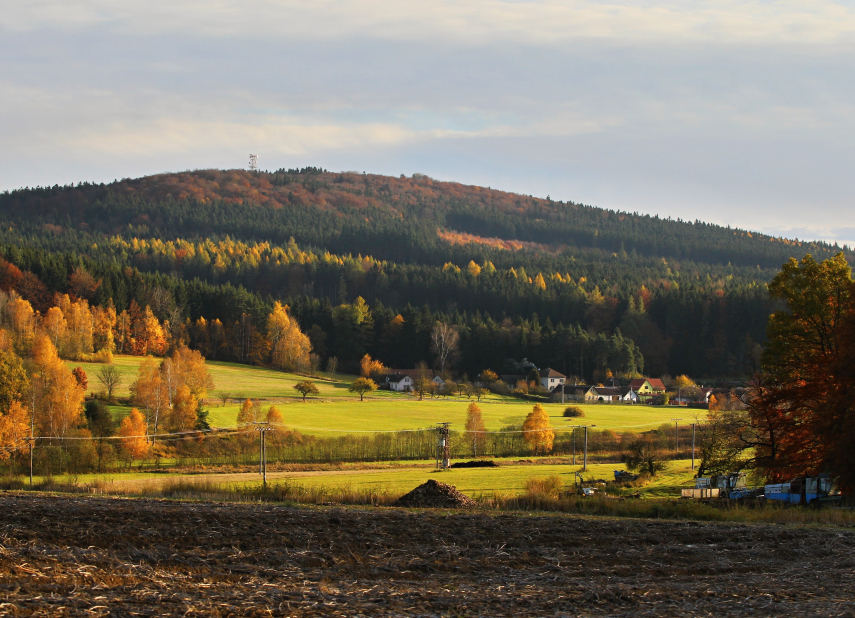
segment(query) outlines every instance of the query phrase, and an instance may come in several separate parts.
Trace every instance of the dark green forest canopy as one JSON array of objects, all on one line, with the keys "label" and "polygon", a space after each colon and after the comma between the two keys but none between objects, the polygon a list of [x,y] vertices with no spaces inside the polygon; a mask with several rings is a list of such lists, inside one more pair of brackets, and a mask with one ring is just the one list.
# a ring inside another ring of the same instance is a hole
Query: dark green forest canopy
[{"label": "dark green forest canopy", "polygon": [[[305,331],[316,325],[324,334],[323,349],[349,357],[364,349],[393,364],[408,366],[430,357],[426,335],[435,319],[450,319],[462,327],[462,351],[458,369],[472,373],[495,363],[497,355],[555,366],[564,372],[590,376],[599,361],[584,358],[579,342],[582,333],[593,342],[602,333],[616,350],[628,339],[640,348],[647,374],[684,373],[700,377],[743,375],[755,358],[772,305],[764,287],[788,258],[810,253],[821,260],[842,250],[835,246],[782,239],[699,222],[676,221],[444,182],[418,175],[398,178],[305,168],[267,173],[210,170],[153,176],[108,184],[26,189],[0,195],[0,241],[5,259],[36,275],[51,290],[66,291],[71,272],[81,264],[103,281],[96,302],[113,298],[119,310],[133,298],[142,299],[155,286],[171,290],[172,301],[187,316],[237,320],[242,312],[251,315],[260,328],[274,299],[289,303]],[[179,252],[132,248],[132,240],[264,243],[315,257],[279,263],[227,260],[225,265],[184,258]],[[348,351],[333,319],[334,306],[354,301],[360,295],[373,307],[373,327]],[[385,325],[399,312],[412,333],[407,354],[382,337]],[[475,277],[466,269],[470,261],[486,267]],[[319,259],[326,252],[339,256],[337,260]],[[547,285],[531,284],[539,273]]]}]

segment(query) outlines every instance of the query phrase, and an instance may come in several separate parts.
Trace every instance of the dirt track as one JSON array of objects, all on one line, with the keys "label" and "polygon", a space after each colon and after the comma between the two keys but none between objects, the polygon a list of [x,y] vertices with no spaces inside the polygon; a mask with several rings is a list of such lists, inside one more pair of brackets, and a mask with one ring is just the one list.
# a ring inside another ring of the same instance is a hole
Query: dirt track
[{"label": "dirt track", "polygon": [[744,525],[467,513],[415,513],[394,509],[296,509],[271,505],[195,504],[147,500],[59,497],[0,493],[0,615],[136,615],[447,616],[596,616],[776,615],[855,616],[855,534],[852,530],[808,529],[768,525]]}]

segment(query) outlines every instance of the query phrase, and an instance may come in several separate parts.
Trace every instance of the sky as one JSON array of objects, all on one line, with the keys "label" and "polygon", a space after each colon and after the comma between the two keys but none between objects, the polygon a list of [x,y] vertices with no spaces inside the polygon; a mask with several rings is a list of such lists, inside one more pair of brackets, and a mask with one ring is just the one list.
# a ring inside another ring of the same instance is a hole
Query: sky
[{"label": "sky", "polygon": [[422,173],[436,178],[621,210],[711,222],[786,236],[855,244],[855,95],[855,2],[665,2],[426,0],[420,2],[219,0],[122,2],[110,0],[5,0],[0,11],[0,191],[30,186],[119,179],[187,169],[246,167],[249,153],[257,154],[262,170],[309,166],[392,175]]}]

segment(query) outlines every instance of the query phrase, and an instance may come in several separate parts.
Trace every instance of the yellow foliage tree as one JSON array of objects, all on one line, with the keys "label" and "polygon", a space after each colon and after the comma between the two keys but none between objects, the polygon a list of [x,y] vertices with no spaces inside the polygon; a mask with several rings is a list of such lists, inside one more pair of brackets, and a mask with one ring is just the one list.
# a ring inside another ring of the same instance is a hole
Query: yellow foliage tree
[{"label": "yellow foliage tree", "polygon": [[527,443],[533,448],[535,455],[548,453],[552,450],[554,438],[554,434],[547,412],[540,404],[536,404],[526,418],[523,424],[524,438]]},{"label": "yellow foliage tree", "polygon": [[198,400],[186,384],[182,384],[178,388],[170,409],[167,414],[167,426],[170,431],[180,432],[192,430],[196,423],[198,404]]},{"label": "yellow foliage tree", "polygon": [[477,403],[473,402],[469,404],[467,411],[467,417],[465,425],[465,436],[467,443],[472,445],[473,452],[473,456],[477,456],[479,452],[483,454],[486,441],[486,427],[482,416],[482,412],[480,407]]},{"label": "yellow foliage tree", "polygon": [[270,347],[272,364],[276,367],[290,371],[294,371],[308,366],[311,349],[311,343],[308,337],[300,331],[299,324],[288,315],[288,308],[277,301],[271,313],[268,317],[268,331],[267,336]]},{"label": "yellow foliage tree", "polygon": [[10,458],[15,448],[22,446],[29,433],[29,420],[26,408],[18,401],[13,401],[6,413],[0,413],[0,462]]},{"label": "yellow foliage tree", "polygon": [[696,383],[690,378],[684,374],[676,377],[673,383],[673,388],[687,388],[696,386]]},{"label": "yellow foliage tree", "polygon": [[478,264],[471,260],[467,267],[468,272],[474,277],[480,275],[482,269]]},{"label": "yellow foliage tree", "polygon": [[130,388],[134,404],[146,410],[147,414],[146,425],[152,425],[153,434],[157,434],[162,416],[168,412],[170,405],[170,396],[167,382],[164,378],[159,365],[154,359],[149,357],[142,362],[139,367],[137,380],[132,384]]},{"label": "yellow foliage tree", "polygon": [[128,416],[123,419],[119,428],[118,435],[124,438],[121,442],[121,446],[122,450],[130,460],[141,459],[147,456],[150,450],[150,445],[147,438],[146,422],[139,410],[134,407]]},{"label": "yellow foliage tree", "polygon": [[43,334],[36,337],[33,347],[33,375],[35,423],[42,436],[63,437],[71,429],[77,425],[81,417],[85,391],[59,357],[56,348],[47,336]]},{"label": "yellow foliage tree", "polygon": [[251,399],[247,398],[243,403],[238,414],[237,421],[238,425],[251,423],[255,421],[255,408]]},{"label": "yellow foliage tree", "polygon": [[376,381],[380,381],[388,372],[388,370],[381,361],[372,359],[371,355],[365,354],[360,363],[360,372],[362,377],[371,378]]},{"label": "yellow foliage tree", "polygon": [[280,410],[279,410],[274,406],[270,406],[269,410],[268,408],[266,419],[268,423],[275,424],[279,425],[284,424],[284,417]]},{"label": "yellow foliage tree", "polygon": [[541,273],[540,272],[534,280],[534,285],[539,288],[543,290],[547,289],[546,288],[546,283]]}]

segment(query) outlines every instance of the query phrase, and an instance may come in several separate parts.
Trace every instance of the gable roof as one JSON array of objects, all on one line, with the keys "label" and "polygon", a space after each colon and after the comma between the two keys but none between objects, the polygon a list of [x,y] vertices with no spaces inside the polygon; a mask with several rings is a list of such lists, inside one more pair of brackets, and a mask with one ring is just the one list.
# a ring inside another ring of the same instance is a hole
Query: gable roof
[{"label": "gable roof", "polygon": [[653,378],[647,380],[652,388],[656,390],[666,391],[666,387],[663,382],[659,379],[651,379]]},{"label": "gable roof", "polygon": [[620,396],[622,395],[620,387],[595,387],[596,394],[604,396]]},{"label": "gable roof", "polygon": [[544,373],[541,374],[541,378],[566,378],[566,376],[555,370],[551,368],[547,368]]},{"label": "gable roof", "polygon": [[387,375],[386,382],[395,383],[400,382],[406,378],[410,378],[410,376],[398,373],[394,374]]},{"label": "gable roof", "polygon": [[[390,376],[393,375],[407,376],[414,380],[418,378],[420,374],[421,370],[417,369],[394,369],[388,369]],[[434,373],[432,369],[426,369],[426,377],[429,379],[433,379]]]},{"label": "gable roof", "polygon": [[568,384],[558,384],[552,389],[551,393],[561,394],[562,391],[566,394],[570,393],[575,394],[583,394],[589,391],[595,387],[588,385],[580,385],[576,384],[572,385]]},{"label": "gable roof", "polygon": [[629,387],[634,390],[638,390],[647,382],[653,390],[662,391],[666,390],[665,386],[661,379],[647,378],[638,378],[633,380],[629,383]]}]

